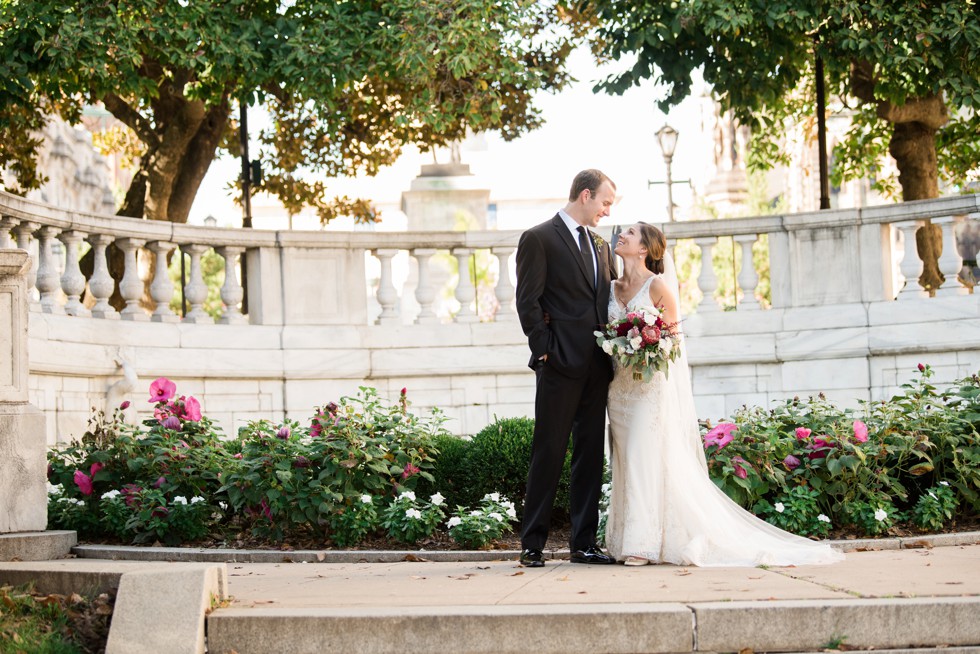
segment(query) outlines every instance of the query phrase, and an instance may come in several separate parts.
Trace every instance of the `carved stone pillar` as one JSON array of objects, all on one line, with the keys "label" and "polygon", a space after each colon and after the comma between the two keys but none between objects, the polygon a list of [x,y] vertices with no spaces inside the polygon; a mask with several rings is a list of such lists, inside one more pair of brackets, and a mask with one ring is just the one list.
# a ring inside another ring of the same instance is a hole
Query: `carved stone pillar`
[{"label": "carved stone pillar", "polygon": [[210,246],[195,244],[181,246],[181,251],[189,254],[191,258],[190,273],[190,280],[185,289],[185,297],[190,305],[190,309],[185,317],[184,322],[203,324],[213,324],[213,318],[203,309],[203,305],[207,298],[208,289],[203,277],[201,266],[201,257],[208,250]]},{"label": "carved stone pillar", "polygon": [[714,297],[714,293],[718,286],[718,283],[713,266],[713,251],[717,243],[717,237],[698,237],[693,240],[701,251],[701,268],[698,278],[698,285],[704,296],[696,308],[699,313],[716,313],[722,311]]},{"label": "carved stone pillar", "polygon": [[[755,295],[755,290],[758,285],[759,278],[754,266],[752,247],[757,239],[757,235],[753,234],[733,236],[735,241],[741,245],[742,254],[741,267],[738,276],[738,284],[744,294],[740,304],[742,309],[754,309],[761,308]],[[737,289],[735,293],[737,298]]]},{"label": "carved stone pillar", "polygon": [[471,305],[476,295],[476,290],[470,275],[470,260],[473,253],[473,248],[455,248],[451,251],[458,261],[458,281],[455,291],[455,296],[461,305],[456,317],[456,322],[477,322],[479,317],[475,312]]},{"label": "carved stone pillar", "polygon": [[241,312],[240,305],[244,297],[244,291],[238,279],[237,272],[237,266],[238,256],[244,252],[244,248],[240,247],[225,246],[215,249],[225,261],[225,280],[220,292],[222,300],[225,305],[224,315],[217,321],[221,324],[242,324],[246,322],[246,318]]},{"label": "carved stone pillar", "polygon": [[74,316],[91,316],[90,312],[80,301],[81,296],[85,289],[86,281],[80,270],[78,258],[79,243],[84,239],[84,233],[72,230],[64,232],[57,237],[65,245],[65,268],[60,280],[62,289],[67,297],[65,308],[65,313]]},{"label": "carved stone pillar", "polygon": [[492,251],[498,261],[498,278],[495,290],[495,294],[499,307],[495,317],[497,322],[513,321],[517,319],[516,309],[512,304],[515,296],[515,289],[510,279],[510,258],[517,249],[513,247],[499,247],[493,247]]},{"label": "carved stone pillar", "polygon": [[168,254],[175,248],[175,244],[161,241],[148,242],[148,247],[155,255],[155,262],[153,278],[150,288],[150,294],[156,305],[151,317],[154,322],[176,322],[180,319],[174,313],[170,306],[174,291],[174,285],[169,275],[167,260]]},{"label": "carved stone pillar", "polygon": [[93,251],[93,272],[89,284],[89,289],[96,301],[91,311],[92,317],[107,319],[119,319],[119,313],[108,303],[116,284],[110,274],[107,267],[106,250],[108,246],[113,241],[113,237],[105,234],[92,234],[88,239]]},{"label": "carved stone pillar", "polygon": [[439,320],[432,308],[436,293],[435,288],[431,281],[429,263],[436,250],[431,248],[417,248],[412,250],[412,256],[416,259],[418,271],[418,281],[415,294],[416,300],[421,308],[415,319],[415,324],[426,324],[437,323]]},{"label": "carved stone pillar", "polygon": [[376,297],[382,309],[376,324],[390,324],[399,322],[399,315],[395,307],[398,300],[398,295],[392,281],[392,260],[398,251],[394,249],[376,249],[371,252],[380,261],[380,278]]},{"label": "carved stone pillar", "polygon": [[116,245],[123,251],[124,259],[124,274],[119,286],[120,293],[126,305],[121,312],[121,318],[126,320],[141,321],[149,321],[149,317],[140,305],[140,301],[143,291],[143,283],[139,275],[137,259],[137,253],[146,241],[139,239],[126,238],[117,240]]},{"label": "carved stone pillar", "polygon": [[56,227],[44,226],[37,232],[38,236],[39,262],[36,285],[40,295],[41,308],[45,313],[64,314],[64,309],[59,301],[60,281],[58,270],[51,248],[51,243],[59,231]]}]

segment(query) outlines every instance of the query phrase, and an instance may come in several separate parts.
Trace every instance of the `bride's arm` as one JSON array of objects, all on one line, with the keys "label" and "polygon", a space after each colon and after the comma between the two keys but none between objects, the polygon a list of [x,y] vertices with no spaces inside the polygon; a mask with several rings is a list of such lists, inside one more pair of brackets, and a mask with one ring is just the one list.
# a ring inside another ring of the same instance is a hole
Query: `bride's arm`
[{"label": "bride's arm", "polygon": [[680,314],[678,300],[669,289],[667,284],[661,279],[657,278],[652,281],[649,288],[650,298],[654,306],[663,308],[664,318],[669,325],[676,325],[679,321]]}]

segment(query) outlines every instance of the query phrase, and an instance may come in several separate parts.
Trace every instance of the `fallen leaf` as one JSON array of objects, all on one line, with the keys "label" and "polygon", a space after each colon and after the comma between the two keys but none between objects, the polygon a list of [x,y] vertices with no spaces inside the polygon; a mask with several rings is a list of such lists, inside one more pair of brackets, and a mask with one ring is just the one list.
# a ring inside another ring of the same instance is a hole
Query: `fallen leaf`
[{"label": "fallen leaf", "polygon": [[568,575],[566,575],[562,577],[557,579],[557,581],[568,581],[569,579]]},{"label": "fallen leaf", "polygon": [[675,572],[676,577],[677,576],[687,576],[692,574],[690,570],[685,569]]},{"label": "fallen leaf", "polygon": [[316,557],[317,561],[321,562],[325,560],[325,553],[321,552],[316,552]]},{"label": "fallen leaf", "polygon": [[417,580],[423,580],[427,578],[424,576],[413,575],[409,578]]},{"label": "fallen leaf", "polygon": [[480,570],[486,570],[490,569],[490,566],[477,566],[477,569]]},{"label": "fallen leaf", "polygon": [[738,654],[754,654],[754,650],[751,648],[748,647],[740,649]]},{"label": "fallen leaf", "polygon": [[523,570],[520,570],[516,572],[511,574],[510,576],[519,576],[525,574]]},{"label": "fallen leaf", "polygon": [[408,553],[410,554],[406,554],[403,560],[410,562],[428,562],[428,559],[423,558],[418,556],[414,554]]}]

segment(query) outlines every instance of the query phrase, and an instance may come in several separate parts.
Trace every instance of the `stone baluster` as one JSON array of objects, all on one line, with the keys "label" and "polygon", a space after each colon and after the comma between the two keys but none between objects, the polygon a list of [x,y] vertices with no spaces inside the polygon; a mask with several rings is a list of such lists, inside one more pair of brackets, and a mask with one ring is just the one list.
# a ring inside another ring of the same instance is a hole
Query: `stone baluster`
[{"label": "stone baluster", "polygon": [[0,217],[0,249],[5,249],[13,247],[10,235],[11,230],[18,224],[17,220],[9,216]]},{"label": "stone baluster", "polygon": [[92,317],[107,319],[119,319],[119,313],[108,302],[116,285],[108,270],[106,251],[108,245],[112,243],[114,237],[103,234],[92,234],[88,239],[93,251],[93,272],[89,282],[89,290],[97,301],[91,310]]},{"label": "stone baluster", "polygon": [[154,271],[152,281],[150,285],[150,295],[156,305],[151,317],[152,321],[169,323],[178,321],[178,317],[169,306],[174,294],[174,285],[169,275],[167,256],[176,247],[174,243],[162,241],[152,241],[146,245],[154,254]]},{"label": "stone baluster", "polygon": [[936,291],[936,295],[966,295],[970,290],[959,281],[958,276],[963,264],[963,260],[958,250],[956,241],[955,230],[957,223],[952,216],[932,220],[934,224],[938,224],[942,231],[942,253],[938,261],[939,268],[944,277],[943,283]]},{"label": "stone baluster", "polygon": [[201,264],[201,257],[208,250],[209,246],[197,244],[181,245],[181,256],[186,252],[191,256],[189,281],[184,290],[185,297],[191,307],[184,318],[184,322],[199,324],[213,324],[214,320],[203,308],[204,303],[207,299],[208,289],[203,279]]},{"label": "stone baluster", "polygon": [[121,318],[126,320],[141,321],[148,321],[149,317],[139,304],[144,290],[144,285],[139,275],[137,259],[137,252],[144,245],[145,241],[140,239],[125,238],[117,241],[116,245],[123,251],[124,259],[124,275],[119,285],[120,293],[126,305],[121,312]]},{"label": "stone baluster", "polygon": [[718,283],[713,266],[713,251],[718,242],[715,236],[708,237],[698,237],[694,239],[701,252],[701,268],[698,278],[698,285],[704,296],[696,308],[699,313],[714,313],[722,311],[714,297],[714,293],[718,286]]},{"label": "stone baluster", "polygon": [[43,226],[37,231],[38,241],[39,263],[38,267],[36,285],[40,295],[41,310],[46,313],[59,314],[65,314],[64,307],[59,303],[60,279],[51,246],[53,240],[61,230],[52,226]]},{"label": "stone baluster", "polygon": [[510,277],[510,259],[517,248],[511,247],[499,247],[493,247],[492,251],[498,261],[498,278],[495,290],[495,295],[499,306],[495,318],[496,322],[513,321],[517,319],[516,311],[512,304],[515,296],[515,289]]},{"label": "stone baluster", "polygon": [[392,260],[399,252],[395,249],[375,249],[370,252],[380,261],[380,276],[378,288],[376,294],[376,298],[382,310],[375,324],[391,324],[399,322],[399,314],[396,307],[399,297],[392,280]]},{"label": "stone baluster", "polygon": [[451,251],[458,263],[458,281],[455,291],[455,297],[460,304],[460,308],[455,317],[455,321],[465,323],[478,321],[479,317],[471,305],[476,296],[476,291],[470,273],[470,260],[474,250],[470,248],[455,248]]},{"label": "stone baluster", "polygon": [[755,291],[758,285],[759,278],[754,266],[752,247],[757,239],[757,235],[753,234],[733,236],[734,240],[741,245],[742,258],[741,263],[741,268],[737,277],[739,286],[744,294],[740,303],[742,309],[759,309],[760,305],[755,295]]},{"label": "stone baluster", "polygon": [[224,246],[215,249],[224,260],[225,264],[225,279],[220,291],[221,298],[225,306],[224,313],[218,321],[221,324],[242,324],[246,322],[246,318],[241,312],[240,304],[244,298],[244,291],[238,279],[237,270],[238,256],[244,252],[244,247]]},{"label": "stone baluster", "polygon": [[411,251],[412,256],[416,259],[418,271],[418,281],[415,293],[415,297],[421,309],[415,319],[415,324],[428,324],[437,323],[439,320],[432,307],[437,292],[431,281],[431,274],[428,263],[437,250],[430,248],[416,248]]},{"label": "stone baluster", "polygon": [[902,278],[899,282],[900,286],[904,280],[904,286],[898,294],[898,299],[919,298],[928,297],[928,293],[919,285],[919,279],[923,269],[923,263],[919,257],[916,244],[916,232],[923,225],[923,221],[907,221],[896,224],[902,234],[904,242],[904,254],[900,264],[900,270]]},{"label": "stone baluster", "polygon": [[40,228],[39,224],[26,221],[21,221],[14,229],[18,248],[27,251],[31,253],[31,267],[27,274],[27,295],[30,311],[40,311],[40,306],[37,293],[35,288],[39,263],[39,257],[36,252],[32,252],[32,242],[33,234]]},{"label": "stone baluster", "polygon": [[86,236],[81,232],[73,230],[61,233],[57,238],[65,245],[65,268],[60,280],[62,289],[66,296],[65,313],[74,316],[91,316],[90,312],[80,301],[81,295],[85,291],[86,281],[80,270],[78,258],[79,244]]}]

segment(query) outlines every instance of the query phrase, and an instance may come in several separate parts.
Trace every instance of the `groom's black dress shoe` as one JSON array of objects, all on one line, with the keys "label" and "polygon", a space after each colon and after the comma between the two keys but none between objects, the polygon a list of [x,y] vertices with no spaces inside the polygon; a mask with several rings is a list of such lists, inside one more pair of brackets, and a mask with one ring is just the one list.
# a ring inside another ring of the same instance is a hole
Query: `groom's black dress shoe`
[{"label": "groom's black dress shoe", "polygon": [[545,565],[542,551],[538,549],[524,549],[520,556],[520,564],[526,567],[542,567]]},{"label": "groom's black dress shoe", "polygon": [[596,546],[593,545],[585,549],[573,551],[570,556],[570,561],[573,563],[596,564],[613,564],[616,562],[614,558],[604,553]]}]

